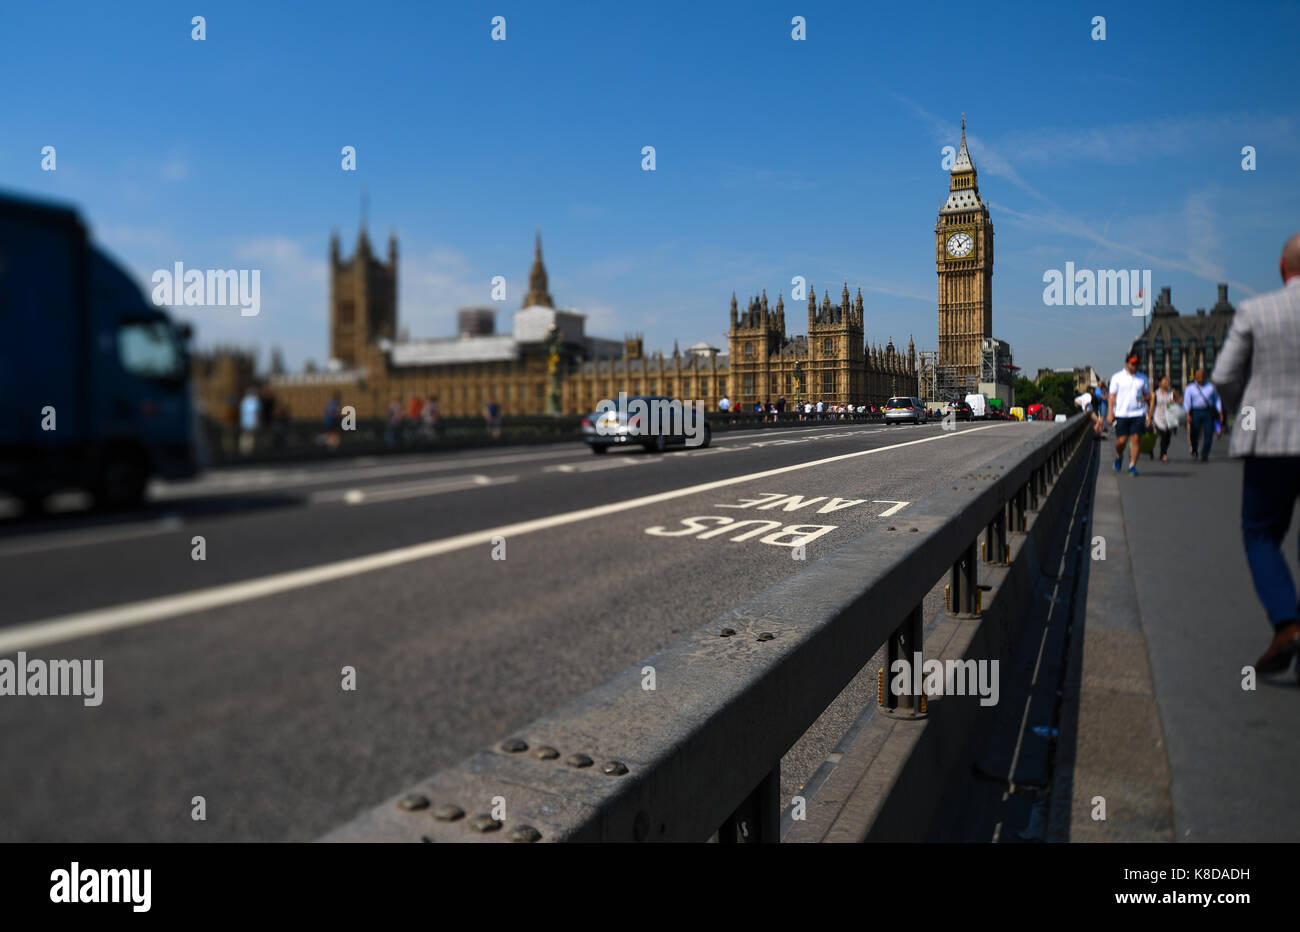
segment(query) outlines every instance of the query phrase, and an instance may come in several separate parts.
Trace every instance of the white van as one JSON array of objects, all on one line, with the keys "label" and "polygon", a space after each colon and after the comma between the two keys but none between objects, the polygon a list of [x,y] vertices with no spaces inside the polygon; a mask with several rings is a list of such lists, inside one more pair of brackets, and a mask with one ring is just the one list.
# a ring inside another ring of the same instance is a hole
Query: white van
[{"label": "white van", "polygon": [[987,396],[983,394],[968,394],[965,398],[965,402],[970,406],[973,418],[983,420],[988,416],[988,408],[989,408]]}]

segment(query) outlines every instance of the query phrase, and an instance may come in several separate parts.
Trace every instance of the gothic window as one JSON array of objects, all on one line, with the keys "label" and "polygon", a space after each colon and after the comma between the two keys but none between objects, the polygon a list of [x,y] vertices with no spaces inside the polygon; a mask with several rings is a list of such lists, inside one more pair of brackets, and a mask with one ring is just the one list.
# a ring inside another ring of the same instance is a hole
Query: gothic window
[{"label": "gothic window", "polygon": [[353,324],[355,315],[355,306],[353,301],[344,301],[340,303],[339,316],[339,321],[341,325],[349,325]]},{"label": "gothic window", "polygon": [[1182,366],[1181,341],[1177,336],[1171,339],[1170,362],[1170,376],[1173,387],[1181,388],[1182,384]]},{"label": "gothic window", "polygon": [[726,396],[726,379],[718,379],[718,392],[719,396]]},{"label": "gothic window", "polygon": [[831,371],[822,372],[821,389],[822,395],[833,395],[835,392],[835,373]]},{"label": "gothic window", "polygon": [[824,338],[822,347],[824,355],[831,355],[834,351],[834,342],[832,338]]},{"label": "gothic window", "polygon": [[681,389],[683,396],[688,396],[691,391],[691,380],[688,378],[682,380],[682,385]]},{"label": "gothic window", "polygon": [[747,374],[743,376],[742,385],[742,395],[754,395],[754,376],[751,374]]},{"label": "gothic window", "polygon": [[744,354],[746,358],[752,358],[754,355],[754,344],[751,342],[747,342],[745,345],[745,349]]},{"label": "gothic window", "polygon": [[1212,370],[1214,362],[1215,350],[1215,340],[1212,335],[1206,337],[1205,342],[1204,351],[1205,369]]}]

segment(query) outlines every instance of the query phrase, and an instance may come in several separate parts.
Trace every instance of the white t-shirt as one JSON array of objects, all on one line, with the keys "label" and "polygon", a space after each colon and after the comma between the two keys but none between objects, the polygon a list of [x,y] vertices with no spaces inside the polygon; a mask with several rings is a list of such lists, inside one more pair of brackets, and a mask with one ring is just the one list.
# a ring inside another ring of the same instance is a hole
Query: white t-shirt
[{"label": "white t-shirt", "polygon": [[1076,405],[1086,412],[1090,410],[1092,402],[1091,394],[1085,393],[1077,397],[1075,400]]},{"label": "white t-shirt", "polygon": [[1126,417],[1145,416],[1147,408],[1145,398],[1150,392],[1149,383],[1145,375],[1139,372],[1131,376],[1126,369],[1122,369],[1113,375],[1108,384],[1108,393],[1116,395],[1113,415],[1117,418]]}]

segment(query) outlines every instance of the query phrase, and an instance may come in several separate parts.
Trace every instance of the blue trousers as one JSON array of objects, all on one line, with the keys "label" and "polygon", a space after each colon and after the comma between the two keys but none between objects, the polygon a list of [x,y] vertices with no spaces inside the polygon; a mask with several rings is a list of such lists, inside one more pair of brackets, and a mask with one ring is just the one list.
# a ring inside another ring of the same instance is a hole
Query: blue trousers
[{"label": "blue trousers", "polygon": [[1297,603],[1296,588],[1281,548],[1290,523],[1294,506],[1300,495],[1300,456],[1276,456],[1272,457],[1245,457],[1243,474],[1242,527],[1245,550],[1257,594],[1263,604],[1271,623],[1276,627],[1300,621],[1300,607]]},{"label": "blue trousers", "polygon": [[1190,439],[1193,455],[1199,454],[1201,459],[1208,459],[1214,437],[1214,427],[1217,420],[1217,411],[1213,408],[1207,406],[1191,409],[1191,428]]}]

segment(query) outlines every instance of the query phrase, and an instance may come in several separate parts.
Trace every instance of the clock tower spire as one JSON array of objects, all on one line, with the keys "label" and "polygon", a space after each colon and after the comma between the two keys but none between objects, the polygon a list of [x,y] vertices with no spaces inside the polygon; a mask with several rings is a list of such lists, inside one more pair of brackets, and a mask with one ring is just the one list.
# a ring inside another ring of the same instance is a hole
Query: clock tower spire
[{"label": "clock tower spire", "polygon": [[952,393],[974,392],[978,383],[982,340],[992,336],[991,283],[993,260],[993,228],[988,211],[979,194],[976,170],[968,150],[963,112],[960,144],[951,169],[949,194],[939,213],[935,229],[938,284],[938,308],[939,366]]}]

